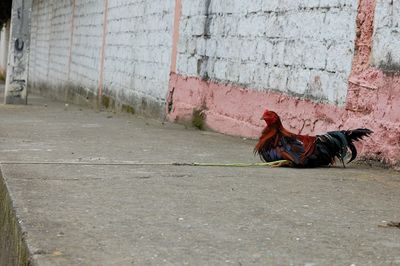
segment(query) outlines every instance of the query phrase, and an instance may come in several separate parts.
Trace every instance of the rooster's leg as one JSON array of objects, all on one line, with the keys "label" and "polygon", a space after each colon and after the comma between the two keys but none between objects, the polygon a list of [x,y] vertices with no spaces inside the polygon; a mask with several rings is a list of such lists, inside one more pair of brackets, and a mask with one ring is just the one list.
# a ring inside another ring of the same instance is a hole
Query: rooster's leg
[{"label": "rooster's leg", "polygon": [[291,161],[285,160],[279,160],[281,161],[270,162],[269,165],[273,167],[282,167],[289,166],[289,167],[293,166],[293,163]]}]

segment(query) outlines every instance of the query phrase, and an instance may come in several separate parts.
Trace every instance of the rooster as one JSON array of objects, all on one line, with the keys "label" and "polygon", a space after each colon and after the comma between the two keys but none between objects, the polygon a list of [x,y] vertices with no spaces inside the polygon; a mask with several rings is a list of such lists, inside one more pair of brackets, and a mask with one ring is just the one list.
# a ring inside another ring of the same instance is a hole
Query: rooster
[{"label": "rooster", "polygon": [[267,125],[263,130],[258,142],[254,149],[254,153],[259,154],[262,160],[266,162],[280,161],[272,165],[274,166],[314,167],[331,165],[335,163],[335,158],[339,159],[345,168],[344,160],[349,150],[351,151],[351,157],[347,164],[355,159],[357,155],[357,150],[352,141],[357,141],[361,139],[365,136],[369,136],[373,132],[369,129],[363,128],[352,130],[330,131],[322,135],[312,136],[295,134],[290,132],[284,128],[278,114],[272,111],[266,110],[261,119],[265,121]]}]

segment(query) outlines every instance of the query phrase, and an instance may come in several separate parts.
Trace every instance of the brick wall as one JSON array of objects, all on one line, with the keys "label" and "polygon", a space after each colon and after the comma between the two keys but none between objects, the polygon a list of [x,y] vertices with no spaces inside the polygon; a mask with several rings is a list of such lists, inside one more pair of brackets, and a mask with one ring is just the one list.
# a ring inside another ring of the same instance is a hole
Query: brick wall
[{"label": "brick wall", "polygon": [[[164,104],[168,85],[169,70],[171,58],[172,32],[172,24],[174,8],[174,0],[140,1],[130,1],[69,0],[57,1],[38,0],[33,2],[32,19],[32,43],[30,57],[30,76],[29,81],[32,88],[62,100],[82,102],[82,99],[92,103],[96,102],[99,93],[106,97],[107,107],[111,102],[117,108],[123,104],[127,104],[140,111],[147,108],[149,112],[160,113]],[[107,8],[106,14],[103,8]]]},{"label": "brick wall", "polygon": [[28,82],[33,83],[39,82],[43,82],[43,83],[48,81],[48,70],[50,41],[50,29],[52,29],[48,26],[50,23],[51,7],[50,1],[40,0],[38,1],[34,1],[32,8],[31,27],[31,47],[29,65],[29,75]]},{"label": "brick wall", "polygon": [[376,6],[373,43],[372,60],[374,65],[388,71],[400,71],[400,1],[382,0],[377,0]]},{"label": "brick wall", "polygon": [[[82,86],[96,93],[98,84],[100,65],[100,51],[102,44],[103,20],[103,2],[96,0],[79,0],[75,2],[74,26],[72,38],[70,76],[70,82],[76,85]],[[71,25],[66,21],[68,32],[70,32]],[[68,15],[72,17],[71,11]],[[68,42],[65,43],[69,46]],[[53,43],[55,40],[51,40]]]},{"label": "brick wall", "polygon": [[178,61],[178,74],[207,77],[213,80],[233,83],[263,91],[274,90],[320,101],[344,105],[347,89],[347,79],[350,73],[354,49],[355,31],[355,19],[357,12],[356,1],[347,0],[335,1],[268,1],[254,0],[250,1],[232,0],[209,1],[183,0],[180,33]]},{"label": "brick wall", "polygon": [[60,1],[53,1],[51,2],[47,1],[49,5],[49,10],[51,14],[48,21],[50,29],[49,34],[47,66],[47,73],[46,80],[51,86],[55,86],[65,84],[68,78],[68,69],[67,67],[69,59],[69,41],[70,37],[69,32],[70,30],[71,16],[70,16],[72,9],[70,0],[64,0]]},{"label": "brick wall", "polygon": [[109,1],[108,20],[105,56],[104,73],[104,85],[106,92],[119,102],[126,104],[136,102],[135,106],[139,108],[145,108],[149,103],[164,105],[168,84],[170,63],[171,59],[172,33],[172,24],[174,9],[174,0],[158,0],[148,1],[142,0],[136,1],[124,0],[122,1]]},{"label": "brick wall", "polygon": [[[351,0],[325,1],[252,1],[230,0],[213,1],[207,0],[182,0],[177,61],[177,73],[189,76],[199,76],[220,82],[229,82],[262,91],[271,90],[279,91],[305,98],[343,105],[347,91],[347,79],[350,73],[352,56],[354,51],[356,4]],[[38,87],[53,86],[52,90],[78,87],[95,98],[101,85],[101,90],[114,101],[135,104],[141,110],[143,100],[163,106],[167,89],[171,57],[173,17],[175,5],[175,0],[160,0],[154,1],[138,0],[108,1],[106,20],[107,25],[104,25],[104,1],[92,0],[73,0],[53,1],[40,0],[34,1],[32,21],[32,44],[30,62],[30,83]],[[104,26],[104,59],[100,58],[102,54]],[[59,98],[68,94],[60,93]]]}]

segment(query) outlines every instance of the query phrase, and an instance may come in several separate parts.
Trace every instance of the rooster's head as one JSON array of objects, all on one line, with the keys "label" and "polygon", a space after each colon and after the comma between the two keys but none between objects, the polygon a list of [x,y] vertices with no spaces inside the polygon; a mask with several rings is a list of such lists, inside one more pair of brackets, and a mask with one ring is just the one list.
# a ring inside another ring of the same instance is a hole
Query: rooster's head
[{"label": "rooster's head", "polygon": [[276,124],[280,124],[280,119],[277,113],[274,112],[267,109],[268,110],[265,110],[261,118],[261,120],[264,120],[267,124],[269,126]]}]

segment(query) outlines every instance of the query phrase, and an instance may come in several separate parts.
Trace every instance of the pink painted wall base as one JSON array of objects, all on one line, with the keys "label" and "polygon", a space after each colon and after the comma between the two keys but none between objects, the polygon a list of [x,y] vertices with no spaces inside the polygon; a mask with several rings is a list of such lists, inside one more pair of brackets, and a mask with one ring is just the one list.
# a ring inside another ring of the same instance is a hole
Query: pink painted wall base
[{"label": "pink painted wall base", "polygon": [[[225,134],[255,138],[258,137],[264,125],[260,118],[265,108],[276,111],[281,117],[285,127],[295,133],[308,134],[316,134],[332,130],[365,127],[370,128],[375,132],[372,137],[358,144],[358,148],[362,157],[379,160],[394,165],[399,164],[400,148],[400,131],[399,110],[394,107],[400,105],[400,87],[399,80],[393,81],[381,74],[376,76],[376,85],[380,84],[379,97],[376,90],[353,85],[350,89],[351,93],[350,101],[354,104],[366,107],[361,109],[352,109],[300,99],[280,93],[272,92],[259,92],[229,84],[220,84],[213,82],[205,81],[195,77],[186,77],[171,73],[170,88],[170,99],[172,108],[168,114],[169,121],[180,122],[190,121],[194,110],[202,110],[206,116],[205,121],[208,128]],[[368,93],[369,97],[356,97],[360,93]],[[391,86],[384,86],[387,82]]]}]

